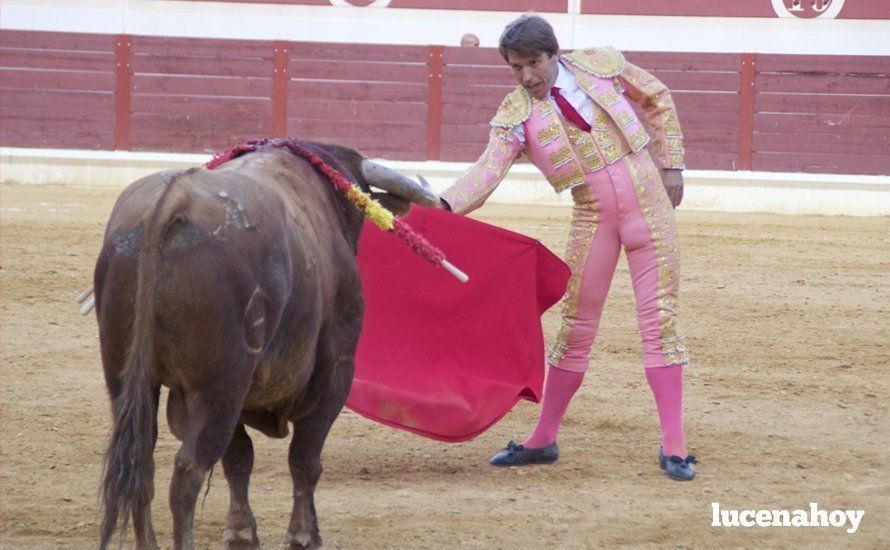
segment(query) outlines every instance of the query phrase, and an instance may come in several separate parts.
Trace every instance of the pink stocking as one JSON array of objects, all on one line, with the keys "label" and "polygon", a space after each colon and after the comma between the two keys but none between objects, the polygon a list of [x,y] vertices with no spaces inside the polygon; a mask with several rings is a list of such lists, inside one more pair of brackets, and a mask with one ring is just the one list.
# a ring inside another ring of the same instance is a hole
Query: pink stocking
[{"label": "pink stocking", "polygon": [[663,436],[663,453],[668,456],[675,455],[684,459],[687,455],[685,444],[685,437],[682,426],[682,367],[677,365],[662,367],[651,367],[645,369],[646,377],[655,399],[662,428]]},{"label": "pink stocking", "polygon": [[544,447],[555,442],[558,430],[564,414],[571,399],[580,386],[584,376],[584,372],[571,371],[551,366],[548,373],[540,417],[533,433],[522,445],[532,449]]}]

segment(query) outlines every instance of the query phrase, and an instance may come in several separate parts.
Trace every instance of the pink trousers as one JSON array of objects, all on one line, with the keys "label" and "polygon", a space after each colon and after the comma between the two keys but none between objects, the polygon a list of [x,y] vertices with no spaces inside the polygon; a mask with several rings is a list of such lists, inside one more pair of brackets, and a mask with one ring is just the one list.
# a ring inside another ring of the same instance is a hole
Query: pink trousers
[{"label": "pink trousers", "polygon": [[688,360],[682,336],[678,332],[675,309],[679,280],[679,254],[674,214],[657,169],[646,151],[637,154],[632,153],[605,168],[587,175],[587,183],[571,188],[575,203],[565,259],[573,272],[562,305],[562,324],[547,357],[550,364],[566,370],[585,372],[622,245],[626,253],[635,294],[638,324],[643,347],[643,364],[645,368],[687,364]]}]

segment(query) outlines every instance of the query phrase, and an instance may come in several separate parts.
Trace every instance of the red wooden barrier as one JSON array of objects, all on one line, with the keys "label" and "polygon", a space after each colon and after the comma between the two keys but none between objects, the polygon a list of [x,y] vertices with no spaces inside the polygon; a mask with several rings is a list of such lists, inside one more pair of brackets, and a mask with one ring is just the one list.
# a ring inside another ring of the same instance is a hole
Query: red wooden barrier
[{"label": "red wooden barrier", "polygon": [[[212,152],[246,139],[282,134],[355,146],[368,155],[409,160],[474,161],[483,150],[489,130],[488,120],[515,83],[496,49],[141,37],[0,30],[0,145],[7,146]],[[685,135],[688,168],[890,174],[890,57],[627,52],[628,60],[649,70],[671,87]]]},{"label": "red wooden barrier", "polygon": [[754,88],[752,159],[752,169],[765,171],[872,174],[890,174],[890,134],[886,131],[890,124],[890,58],[871,56],[818,56],[770,55],[760,54],[757,58],[757,71]]},{"label": "red wooden barrier", "polygon": [[442,140],[441,160],[446,161],[472,161],[477,159],[484,149],[490,128],[488,123],[501,101],[516,85],[498,51],[492,48],[471,48],[447,47],[443,49]]},{"label": "red wooden barrier", "polygon": [[425,159],[427,154],[427,103],[429,99],[429,48],[423,46],[311,43],[290,43],[288,50],[288,135],[323,141],[338,142],[352,146],[371,156],[407,160]]},{"label": "red wooden barrier", "polygon": [[115,148],[115,95],[116,36],[102,35],[0,30],[0,145],[19,147],[48,147],[111,150]]},{"label": "red wooden barrier", "polygon": [[205,39],[133,36],[132,63],[133,67],[130,141],[132,150],[173,150],[185,152],[208,152],[220,150],[233,143],[269,136],[272,132],[273,45],[270,41]]}]

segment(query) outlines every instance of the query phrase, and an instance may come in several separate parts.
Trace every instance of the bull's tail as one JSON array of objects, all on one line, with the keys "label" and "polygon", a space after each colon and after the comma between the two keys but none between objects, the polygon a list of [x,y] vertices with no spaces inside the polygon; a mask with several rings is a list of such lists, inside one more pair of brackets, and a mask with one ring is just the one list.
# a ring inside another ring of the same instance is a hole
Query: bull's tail
[{"label": "bull's tail", "polygon": [[165,231],[174,215],[182,208],[188,198],[184,192],[171,192],[177,177],[173,176],[166,181],[165,188],[148,222],[143,228],[143,241],[138,260],[137,287],[130,342],[120,380],[120,392],[112,402],[113,428],[105,457],[104,474],[101,490],[104,512],[101,530],[100,549],[106,549],[115,529],[120,528],[122,541],[130,518],[135,509],[149,506],[153,493],[153,467],[152,463],[154,422],[157,414],[154,397],[154,388],[150,386],[149,372],[155,360],[154,347],[155,290],[160,266],[159,255]]}]

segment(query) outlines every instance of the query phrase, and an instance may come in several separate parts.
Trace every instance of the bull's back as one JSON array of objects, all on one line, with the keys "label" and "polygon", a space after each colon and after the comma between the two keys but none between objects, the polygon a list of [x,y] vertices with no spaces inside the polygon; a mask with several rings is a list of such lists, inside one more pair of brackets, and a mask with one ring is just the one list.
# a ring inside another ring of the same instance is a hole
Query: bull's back
[{"label": "bull's back", "polygon": [[252,387],[245,406],[258,407],[284,400],[310,378],[318,334],[344,283],[357,278],[353,252],[337,223],[328,192],[312,179],[314,171],[298,174],[298,185],[273,162],[249,162],[241,158],[217,171],[194,169],[182,172],[163,172],[134,183],[123,192],[112,213],[96,273],[97,307],[101,327],[114,341],[126,342],[135,313],[136,282],[139,262],[146,261],[146,232],[161,203],[167,208],[157,234],[156,287],[153,292],[158,359],[154,372],[159,382],[174,387],[212,379],[223,369],[240,370]]}]

